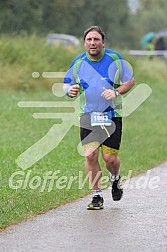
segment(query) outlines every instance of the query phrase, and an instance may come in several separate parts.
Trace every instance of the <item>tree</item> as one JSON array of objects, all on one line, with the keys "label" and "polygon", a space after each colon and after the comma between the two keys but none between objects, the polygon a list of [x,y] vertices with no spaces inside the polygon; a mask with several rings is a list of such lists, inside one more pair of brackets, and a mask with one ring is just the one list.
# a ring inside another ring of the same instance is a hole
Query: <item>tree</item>
[{"label": "tree", "polygon": [[139,46],[139,42],[143,35],[150,31],[155,32],[157,32],[161,30],[162,29],[167,27],[167,21],[166,17],[167,9],[166,0],[150,0],[152,1],[144,0],[140,0],[139,5],[140,3],[139,8],[136,14],[132,16],[132,21],[135,32],[136,40],[136,46]]},{"label": "tree", "polygon": [[118,45],[126,46],[130,41],[130,34],[129,11],[127,3],[128,0],[102,0],[104,1],[96,0],[58,0],[37,0],[39,1],[29,0],[24,1],[16,0],[0,0],[0,33],[13,33],[18,34],[25,30],[29,34],[35,32],[39,34],[46,34],[51,32],[60,33],[69,33],[80,37],[83,35],[83,31],[88,27],[92,25],[97,25],[101,26],[108,36],[108,40],[115,46],[120,46]]},{"label": "tree", "polygon": [[0,3],[0,32],[3,33],[19,33],[23,31],[30,33],[37,31],[37,27],[38,27],[41,21],[42,14],[42,10],[40,5],[39,3],[43,1],[39,0],[38,3],[32,0],[23,1],[15,0],[6,0],[8,1],[1,0]]}]

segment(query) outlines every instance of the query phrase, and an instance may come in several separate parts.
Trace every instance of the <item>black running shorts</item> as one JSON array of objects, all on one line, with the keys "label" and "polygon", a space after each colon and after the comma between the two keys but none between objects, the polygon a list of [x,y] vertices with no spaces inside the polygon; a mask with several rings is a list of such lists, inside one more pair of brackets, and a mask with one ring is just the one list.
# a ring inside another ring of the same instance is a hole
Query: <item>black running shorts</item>
[{"label": "black running shorts", "polygon": [[83,146],[94,146],[90,144],[93,143],[99,143],[97,144],[103,147],[108,147],[114,150],[119,150],[121,141],[122,131],[122,119],[123,118],[119,117],[112,118],[112,122],[111,126],[91,126],[90,118],[90,114],[88,113],[86,113],[82,115],[80,119],[80,136],[82,143]]}]

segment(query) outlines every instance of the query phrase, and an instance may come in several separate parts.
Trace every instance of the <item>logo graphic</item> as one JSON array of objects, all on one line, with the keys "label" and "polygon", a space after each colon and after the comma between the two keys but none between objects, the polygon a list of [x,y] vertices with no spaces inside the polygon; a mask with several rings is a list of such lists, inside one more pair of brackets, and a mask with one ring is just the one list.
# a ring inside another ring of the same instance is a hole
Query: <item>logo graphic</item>
[{"label": "logo graphic", "polygon": [[[36,108],[63,108],[63,111],[67,112],[49,113],[33,113],[33,119],[58,119],[58,123],[54,124],[49,130],[46,135],[36,142],[26,150],[17,157],[16,162],[21,169],[25,170],[32,166],[59,145],[64,137],[68,132],[73,125],[79,127],[79,118],[78,118],[80,107],[80,100],[84,94],[80,94],[76,99],[69,99],[69,101],[22,101],[18,102],[18,107],[23,108],[31,107]],[[125,117],[129,116],[135,110],[150,96],[152,91],[148,84],[142,83],[132,90],[125,98],[122,95],[122,111],[120,116]],[[91,81],[90,75],[91,76],[104,82],[104,84],[109,85],[106,79],[101,76],[98,72],[87,63],[89,70],[90,74],[85,77],[84,81],[89,84]],[[55,83],[52,87],[52,91],[55,96],[60,97],[64,97],[63,87],[62,89],[63,83]],[[65,74],[64,72],[43,72],[42,77],[47,78],[63,78]],[[84,155],[82,148],[81,143],[79,143],[78,148],[78,152],[82,155]],[[37,78],[41,75],[37,72],[33,72],[32,75],[33,78]],[[102,139],[101,144],[105,139]],[[106,134],[106,138],[108,137]]]}]

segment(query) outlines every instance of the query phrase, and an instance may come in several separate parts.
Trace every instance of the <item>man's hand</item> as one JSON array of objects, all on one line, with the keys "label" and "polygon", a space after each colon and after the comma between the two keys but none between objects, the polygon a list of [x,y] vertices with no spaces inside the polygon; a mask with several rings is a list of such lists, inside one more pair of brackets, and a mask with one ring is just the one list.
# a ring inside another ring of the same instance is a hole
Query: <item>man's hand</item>
[{"label": "man's hand", "polygon": [[69,96],[72,97],[78,96],[77,95],[80,89],[80,86],[77,84],[69,86],[68,87],[67,91]]},{"label": "man's hand", "polygon": [[101,96],[107,100],[114,99],[116,97],[115,92],[115,91],[110,89],[106,89],[104,86],[103,89],[104,90],[101,95]]},{"label": "man's hand", "polygon": [[[122,85],[121,85],[116,89],[121,95],[125,94],[126,93],[134,86],[135,82],[135,80],[133,76],[129,81],[122,83]],[[107,100],[116,98],[117,97],[115,91],[116,90],[107,89],[104,87],[103,88],[104,90],[101,95],[103,97]]]},{"label": "man's hand", "polygon": [[70,86],[69,90],[68,91],[69,96],[73,97],[77,96],[78,92],[79,92],[80,86],[77,84]]}]

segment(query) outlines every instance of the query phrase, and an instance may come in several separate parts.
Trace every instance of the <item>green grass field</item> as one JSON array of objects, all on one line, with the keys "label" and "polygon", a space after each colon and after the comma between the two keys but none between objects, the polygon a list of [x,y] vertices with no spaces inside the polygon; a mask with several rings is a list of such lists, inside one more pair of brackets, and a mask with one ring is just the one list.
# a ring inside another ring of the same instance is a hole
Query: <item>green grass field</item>
[{"label": "green grass field", "polygon": [[[3,74],[1,80],[0,104],[1,108],[0,120],[1,124],[0,132],[1,140],[0,169],[0,227],[4,228],[11,224],[17,223],[23,220],[61,205],[88,194],[91,193],[88,182],[84,181],[86,175],[84,165],[84,157],[79,154],[77,150],[77,146],[79,142],[79,127],[73,126],[62,140],[60,145],[49,153],[27,170],[23,170],[16,165],[15,161],[20,154],[44,136],[55,122],[55,119],[34,119],[32,116],[34,112],[56,112],[56,108],[19,108],[16,104],[20,101],[57,101],[51,90],[51,82],[47,85],[43,85],[43,79],[32,80],[32,86],[30,77],[27,87],[17,86],[20,76],[13,70],[21,68],[21,63],[15,64],[4,63],[2,69],[7,72],[13,72],[13,77]],[[123,135],[120,153],[121,163],[121,174],[126,176],[131,169],[133,176],[145,171],[163,161],[167,159],[166,137],[167,133],[166,126],[167,122],[166,113],[167,109],[166,96],[167,89],[166,82],[167,75],[165,62],[156,58],[152,60],[145,58],[136,59],[130,58],[129,60],[134,67],[134,72],[136,79],[136,84],[145,83],[149,84],[152,89],[152,95],[135,111],[128,117],[124,119]],[[35,69],[28,67],[27,76],[30,71],[39,71],[40,67]],[[101,159],[103,175],[108,175]],[[56,71],[65,71],[67,65],[54,70]],[[58,177],[53,182],[51,176],[56,172]],[[67,60],[70,61],[75,53],[71,53]],[[7,82],[12,79],[13,86]],[[46,174],[51,175],[46,181]],[[37,87],[34,89],[34,81]],[[69,98],[61,98],[66,101]],[[22,67],[26,69],[26,64]],[[108,186],[107,182],[104,186]],[[62,99],[58,98],[59,102]]]}]

